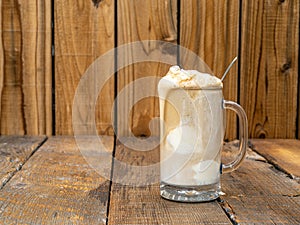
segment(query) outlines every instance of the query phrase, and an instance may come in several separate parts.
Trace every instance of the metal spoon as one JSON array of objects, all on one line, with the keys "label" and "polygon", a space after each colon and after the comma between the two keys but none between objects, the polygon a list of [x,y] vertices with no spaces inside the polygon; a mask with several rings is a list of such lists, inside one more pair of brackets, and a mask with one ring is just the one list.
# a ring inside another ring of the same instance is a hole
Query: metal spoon
[{"label": "metal spoon", "polygon": [[236,56],[227,68],[223,75],[221,79],[221,81],[223,81],[231,68],[237,60],[239,58]]}]

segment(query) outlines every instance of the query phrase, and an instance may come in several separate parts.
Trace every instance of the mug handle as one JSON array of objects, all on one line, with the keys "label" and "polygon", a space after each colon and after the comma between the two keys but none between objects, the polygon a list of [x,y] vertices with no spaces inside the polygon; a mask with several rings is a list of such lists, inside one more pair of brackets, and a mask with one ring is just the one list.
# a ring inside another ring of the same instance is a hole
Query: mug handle
[{"label": "mug handle", "polygon": [[247,148],[248,140],[248,128],[247,117],[245,112],[243,108],[238,104],[236,102],[224,100],[223,105],[224,109],[228,109],[232,110],[238,115],[239,121],[239,152],[236,159],[232,162],[227,164],[223,164],[222,167],[222,172],[225,173],[231,172],[238,168],[245,157]]}]

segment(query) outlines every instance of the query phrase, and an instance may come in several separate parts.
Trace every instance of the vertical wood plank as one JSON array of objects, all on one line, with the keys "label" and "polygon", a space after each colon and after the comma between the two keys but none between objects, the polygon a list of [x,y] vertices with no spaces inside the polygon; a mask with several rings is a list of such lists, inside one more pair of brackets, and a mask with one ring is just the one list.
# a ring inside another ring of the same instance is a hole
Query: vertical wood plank
[{"label": "vertical wood plank", "polygon": [[298,99],[298,105],[297,110],[298,108],[298,115],[297,113],[298,118],[298,122],[297,127],[298,125],[298,131],[296,133],[296,138],[300,139],[300,81],[299,83],[300,79],[300,31],[299,33],[300,27],[300,6],[298,9],[298,25],[299,23],[298,34],[297,32],[299,42],[298,43],[298,53],[297,57],[298,59],[298,63],[297,61],[294,63],[297,63],[298,73],[298,97],[297,95]]},{"label": "vertical wood plank", "polygon": [[[1,116],[2,108],[2,94],[1,94],[3,89],[4,81],[4,51],[3,44],[0,44],[0,56],[1,54],[0,61],[0,114]],[[0,5],[0,38],[0,43],[3,43],[3,34],[2,17],[2,6],[3,2],[1,0]],[[1,128],[1,124],[0,122],[0,126]]]},{"label": "vertical wood plank", "polygon": [[[176,0],[159,1],[159,0],[124,0],[118,2],[118,46],[136,41],[151,40],[160,40],[176,44],[177,40],[176,16],[177,8]],[[132,96],[120,96],[119,101],[125,102],[124,107],[118,109],[118,136],[128,136],[132,135],[139,136],[159,135],[159,129],[158,122],[150,130],[149,123],[154,117],[159,117],[159,108],[158,99],[153,97],[149,97],[142,100],[136,104],[131,108],[133,96],[134,94],[143,92],[143,88],[147,88],[148,90],[152,90],[152,95],[157,95],[156,81],[147,83],[147,87],[142,87],[136,84],[133,88]],[[170,66],[159,62],[159,57],[157,62],[142,62],[128,66],[118,72],[118,89],[119,93],[126,86],[140,78],[151,76],[164,76],[167,72]],[[148,55],[159,46],[153,44],[145,44],[143,47]],[[122,55],[118,56],[131,60],[133,49],[128,49],[127,55]],[[166,53],[174,56],[174,64],[176,64],[176,52],[172,53]],[[129,112],[129,118],[124,118],[125,112]]]},{"label": "vertical wood plank", "polygon": [[51,1],[32,1],[30,2],[22,0],[15,1],[9,0],[3,0],[1,3],[1,45],[0,50],[2,55],[0,63],[0,86],[1,114],[0,123],[1,134],[29,134],[33,135],[42,134],[51,134],[52,130],[51,107]]},{"label": "vertical wood plank", "polygon": [[[214,75],[221,78],[227,67],[234,58],[234,57],[238,56],[238,50],[239,42],[238,38],[239,28],[239,1],[237,0],[230,1],[222,0],[203,0],[199,1],[195,0],[187,0],[182,2],[181,0],[180,45],[196,53],[211,69]],[[230,100],[237,101],[238,79],[238,67],[236,63],[231,69],[224,82],[224,98]],[[236,138],[236,119],[234,114],[228,111],[227,121],[226,138],[231,139]],[[190,58],[182,53],[180,62],[184,68],[187,65],[191,66]]]},{"label": "vertical wood plank", "polygon": [[297,102],[298,74],[298,58],[299,36],[299,1],[292,0],[280,1],[243,1],[242,10],[242,28],[241,73],[241,103],[244,107],[248,115],[250,136],[260,138],[270,137],[275,138],[295,138],[296,128]]},{"label": "vertical wood plank", "polygon": [[[72,134],[72,106],[75,92],[81,78],[84,74],[89,66],[101,55],[114,48],[114,0],[106,0],[99,2],[99,5],[93,3],[96,1],[63,1],[55,0],[55,71],[55,83],[56,122],[56,135],[67,134]],[[95,112],[95,119],[99,134],[112,134],[111,117],[111,111],[114,93],[114,80],[113,77],[107,83],[99,94],[98,99],[97,108]]]}]

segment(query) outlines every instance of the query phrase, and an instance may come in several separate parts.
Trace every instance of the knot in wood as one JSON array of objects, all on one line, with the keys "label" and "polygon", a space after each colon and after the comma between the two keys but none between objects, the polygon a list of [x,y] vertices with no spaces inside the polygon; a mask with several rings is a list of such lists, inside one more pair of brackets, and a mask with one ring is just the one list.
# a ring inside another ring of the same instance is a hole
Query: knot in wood
[{"label": "knot in wood", "polygon": [[283,64],[281,68],[280,69],[282,73],[284,73],[288,71],[291,67],[291,62],[286,62],[288,63]]},{"label": "knot in wood", "polygon": [[104,0],[92,0],[92,1],[94,5],[94,7],[98,8],[100,3]]}]

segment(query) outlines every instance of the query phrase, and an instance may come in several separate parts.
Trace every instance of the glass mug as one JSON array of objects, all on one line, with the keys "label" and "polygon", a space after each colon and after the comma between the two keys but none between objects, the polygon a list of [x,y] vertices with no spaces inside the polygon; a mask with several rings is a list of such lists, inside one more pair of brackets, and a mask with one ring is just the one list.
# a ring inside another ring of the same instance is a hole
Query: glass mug
[{"label": "glass mug", "polygon": [[[246,115],[242,107],[236,103],[231,101],[227,101],[223,99],[222,87],[213,87],[204,89],[194,88],[193,89],[174,87],[165,94],[159,93],[160,97],[160,107],[161,123],[160,134],[161,138],[160,151],[161,162],[160,167],[161,178],[160,189],[160,193],[162,197],[170,200],[184,202],[201,202],[210,201],[218,198],[221,190],[220,183],[220,174],[230,172],[236,169],[245,157],[248,139],[248,128]],[[230,109],[237,113],[239,120],[239,153],[234,161],[226,165],[221,163],[221,153],[225,131],[225,109]]]}]

